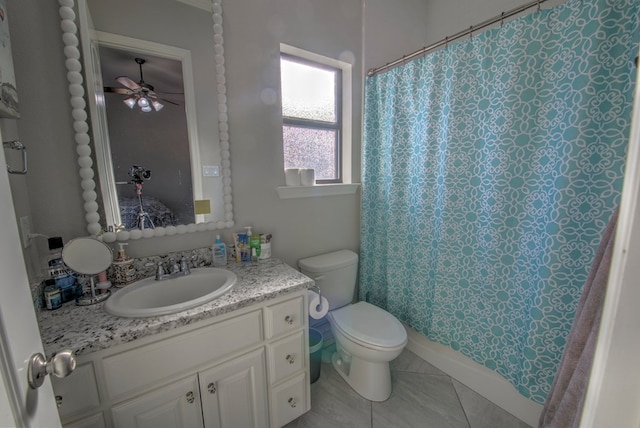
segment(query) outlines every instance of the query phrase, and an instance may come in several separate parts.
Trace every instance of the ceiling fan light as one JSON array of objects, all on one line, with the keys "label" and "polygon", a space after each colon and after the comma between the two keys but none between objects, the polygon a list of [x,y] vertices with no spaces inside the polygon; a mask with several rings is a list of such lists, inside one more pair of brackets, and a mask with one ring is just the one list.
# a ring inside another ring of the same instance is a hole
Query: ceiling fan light
[{"label": "ceiling fan light", "polygon": [[[147,98],[143,96],[144,97],[140,97],[137,102],[143,111],[145,111],[144,109],[145,107],[149,107],[150,104],[148,99]],[[149,111],[148,109],[147,111]]]},{"label": "ceiling fan light", "polygon": [[151,112],[152,110],[152,109],[149,105],[145,105],[147,106],[141,107],[141,111],[146,113],[147,112]]},{"label": "ceiling fan light", "polygon": [[130,108],[133,109],[137,103],[135,97],[130,96],[126,98],[122,101]]},{"label": "ceiling fan light", "polygon": [[152,105],[156,112],[160,111],[164,106],[163,104],[155,100],[153,100],[152,103]]}]

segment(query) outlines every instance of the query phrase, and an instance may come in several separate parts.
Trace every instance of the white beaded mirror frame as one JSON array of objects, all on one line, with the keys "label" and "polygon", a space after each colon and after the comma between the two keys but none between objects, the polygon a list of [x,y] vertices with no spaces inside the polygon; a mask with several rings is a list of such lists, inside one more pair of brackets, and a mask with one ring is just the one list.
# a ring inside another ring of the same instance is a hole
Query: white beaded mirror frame
[{"label": "white beaded mirror frame", "polygon": [[211,7],[213,22],[213,46],[215,54],[218,112],[218,123],[222,170],[224,210],[224,220],[213,222],[163,227],[140,230],[104,231],[100,221],[98,198],[94,176],[93,162],[91,156],[92,150],[85,97],[84,79],[82,73],[83,67],[81,58],[79,34],[75,10],[76,0],[59,0],[59,10],[66,63],[73,122],[81,183],[82,195],[84,201],[85,217],[89,234],[107,242],[122,241],[207,231],[234,227],[231,187],[231,174],[224,56],[221,0],[211,0]]}]

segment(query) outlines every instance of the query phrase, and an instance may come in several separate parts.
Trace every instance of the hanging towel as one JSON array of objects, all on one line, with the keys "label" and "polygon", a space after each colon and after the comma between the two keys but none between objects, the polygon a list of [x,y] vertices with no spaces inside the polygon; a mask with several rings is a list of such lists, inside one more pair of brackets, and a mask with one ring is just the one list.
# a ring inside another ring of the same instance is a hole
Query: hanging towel
[{"label": "hanging towel", "polygon": [[607,226],[588,275],[571,329],[567,339],[567,343],[555,379],[545,403],[539,422],[539,428],[567,428],[579,426],[585,396],[596,345],[612,256],[618,212],[618,207],[614,212]]}]

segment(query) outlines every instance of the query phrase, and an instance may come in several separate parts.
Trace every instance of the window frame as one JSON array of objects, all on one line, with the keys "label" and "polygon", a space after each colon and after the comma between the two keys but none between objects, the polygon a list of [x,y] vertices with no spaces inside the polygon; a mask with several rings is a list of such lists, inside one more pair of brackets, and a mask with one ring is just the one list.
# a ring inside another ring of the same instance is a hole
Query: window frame
[{"label": "window frame", "polygon": [[332,130],[336,132],[336,138],[334,149],[336,178],[332,179],[315,179],[316,184],[340,184],[344,182],[343,161],[343,123],[344,119],[343,112],[343,93],[344,69],[341,67],[327,64],[285,51],[281,48],[280,55],[280,64],[283,59],[316,68],[333,72],[335,76],[335,91],[334,95],[335,105],[335,123],[331,122],[282,115],[282,121],[283,131],[285,126],[303,128],[313,130]]}]

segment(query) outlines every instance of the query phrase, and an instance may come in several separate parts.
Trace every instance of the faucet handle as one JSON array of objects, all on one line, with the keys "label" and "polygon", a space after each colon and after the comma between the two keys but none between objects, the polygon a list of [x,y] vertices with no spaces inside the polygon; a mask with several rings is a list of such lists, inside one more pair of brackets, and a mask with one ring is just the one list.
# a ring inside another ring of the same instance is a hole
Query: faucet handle
[{"label": "faucet handle", "polygon": [[183,255],[180,262],[180,269],[184,275],[186,275],[190,274],[190,270],[189,263],[186,257]]},{"label": "faucet handle", "polygon": [[157,262],[156,275],[156,280],[161,280],[165,274],[165,271],[162,260]]}]

